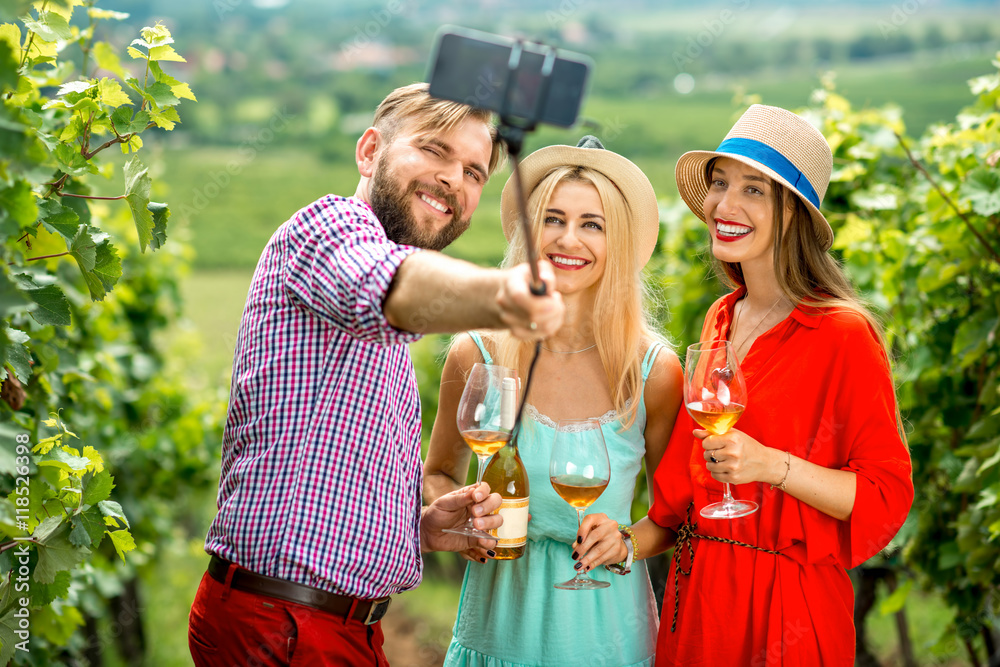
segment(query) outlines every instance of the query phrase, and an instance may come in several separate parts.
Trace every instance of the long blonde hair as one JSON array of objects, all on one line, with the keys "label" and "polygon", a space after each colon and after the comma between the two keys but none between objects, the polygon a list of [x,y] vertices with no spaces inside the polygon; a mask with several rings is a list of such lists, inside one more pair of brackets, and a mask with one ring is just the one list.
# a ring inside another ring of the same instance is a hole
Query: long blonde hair
[{"label": "long blonde hair", "polygon": [[[861,299],[841,266],[834,257],[820,246],[809,211],[798,197],[781,184],[769,178],[772,186],[774,207],[772,220],[774,235],[773,259],[777,281],[783,293],[796,304],[823,309],[831,312],[846,311],[856,313],[865,319],[880,344],[891,373],[892,356],[886,340],[884,326]],[[720,280],[731,289],[746,288],[746,283],[740,263],[721,262],[713,257],[713,265]],[[898,432],[906,444],[905,430],[894,389],[894,400]],[[790,210],[790,219],[786,229],[784,215],[786,207]],[[710,174],[714,160],[708,163],[705,173]]]},{"label": "long blonde hair", "polygon": [[[629,428],[634,422],[639,402],[642,398],[642,354],[645,345],[657,341],[667,343],[653,328],[644,303],[649,296],[637,257],[637,239],[632,226],[629,207],[622,193],[607,175],[584,166],[564,165],[552,169],[538,184],[528,197],[528,206],[535,245],[540,248],[548,204],[557,186],[564,182],[581,182],[593,186],[599,194],[604,210],[607,253],[604,272],[598,285],[591,325],[607,379],[614,407],[624,428]],[[499,364],[517,369],[519,376],[525,379],[534,349],[534,344],[516,339],[507,331],[481,332]],[[527,253],[522,231],[518,225],[509,243],[503,263],[503,267],[512,267],[527,260]]]}]

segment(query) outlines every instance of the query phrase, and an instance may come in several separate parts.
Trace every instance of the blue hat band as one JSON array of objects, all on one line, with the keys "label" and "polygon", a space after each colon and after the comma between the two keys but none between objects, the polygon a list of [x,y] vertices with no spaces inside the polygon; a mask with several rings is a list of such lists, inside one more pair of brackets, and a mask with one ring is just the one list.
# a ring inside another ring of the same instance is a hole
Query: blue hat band
[{"label": "blue hat band", "polygon": [[743,138],[731,138],[722,142],[716,152],[727,153],[749,158],[769,168],[791,185],[804,197],[818,209],[820,205],[820,200],[814,188],[802,172],[790,161],[778,151],[763,143],[755,140]]}]

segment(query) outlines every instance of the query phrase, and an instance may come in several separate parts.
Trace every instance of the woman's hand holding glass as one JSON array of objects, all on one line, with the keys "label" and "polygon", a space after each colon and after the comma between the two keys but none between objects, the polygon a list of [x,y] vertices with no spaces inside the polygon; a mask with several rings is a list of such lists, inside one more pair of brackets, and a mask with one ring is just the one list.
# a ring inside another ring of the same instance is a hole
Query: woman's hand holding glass
[{"label": "woman's hand holding glass", "polygon": [[585,516],[578,532],[574,558],[582,565],[579,571],[586,572],[598,566],[619,563],[625,560],[627,556],[627,552],[618,523],[603,513],[598,513]]},{"label": "woman's hand holding glass", "polygon": [[[582,526],[585,510],[595,502],[609,484],[611,475],[610,463],[600,423],[597,419],[580,420],[562,420],[558,424],[551,454],[549,471],[551,484],[557,493],[578,512],[578,528]],[[585,576],[582,567],[576,567],[577,573],[573,579],[555,584],[556,588],[570,590],[586,590],[609,587],[607,582],[595,580]]]}]

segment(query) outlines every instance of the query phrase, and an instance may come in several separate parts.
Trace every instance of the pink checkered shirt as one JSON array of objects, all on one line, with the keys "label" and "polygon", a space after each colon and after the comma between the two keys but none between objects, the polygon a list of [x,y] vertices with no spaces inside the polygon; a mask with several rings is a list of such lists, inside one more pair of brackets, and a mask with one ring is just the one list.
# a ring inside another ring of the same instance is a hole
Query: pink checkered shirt
[{"label": "pink checkered shirt", "polygon": [[227,422],[223,438],[218,510],[207,537],[205,550],[261,574],[356,597],[375,598],[413,588],[421,579],[419,532],[422,481],[419,395],[407,344],[420,336],[392,328],[382,314],[382,303],[400,262],[418,249],[390,242],[370,207],[361,200],[329,195],[300,210],[277,230],[264,249],[252,280],[237,339]]}]

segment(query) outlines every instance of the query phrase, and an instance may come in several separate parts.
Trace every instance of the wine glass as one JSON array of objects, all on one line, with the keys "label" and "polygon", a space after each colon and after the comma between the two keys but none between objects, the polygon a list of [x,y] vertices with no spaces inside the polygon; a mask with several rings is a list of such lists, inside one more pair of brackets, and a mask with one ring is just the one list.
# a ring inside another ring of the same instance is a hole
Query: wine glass
[{"label": "wine glass", "polygon": [[[724,340],[695,343],[687,348],[684,388],[684,400],[687,411],[697,423],[712,434],[719,435],[726,433],[736,422],[743,413],[747,400],[746,384],[731,343]],[[710,504],[701,509],[701,516],[714,519],[732,519],[750,514],[758,510],[758,505],[751,501],[733,499],[729,483],[724,483],[723,501]]]},{"label": "wine glass", "polygon": [[[609,484],[611,472],[609,459],[599,419],[593,418],[582,420],[562,420],[558,422],[549,465],[550,482],[558,495],[577,510],[579,527],[582,523],[585,509],[595,502]],[[555,588],[571,590],[585,590],[609,587],[609,583],[596,580],[579,572],[571,580],[555,584]]]},{"label": "wine glass", "polygon": [[[516,378],[515,371],[504,366],[475,363],[469,375],[458,407],[456,420],[460,435],[476,456],[478,461],[477,484],[482,481],[484,471],[489,458],[506,444],[510,437],[512,425],[502,423],[501,405],[502,387],[504,378]],[[474,527],[471,515],[465,524],[456,528],[443,529],[443,532],[495,540],[495,536]]]}]

